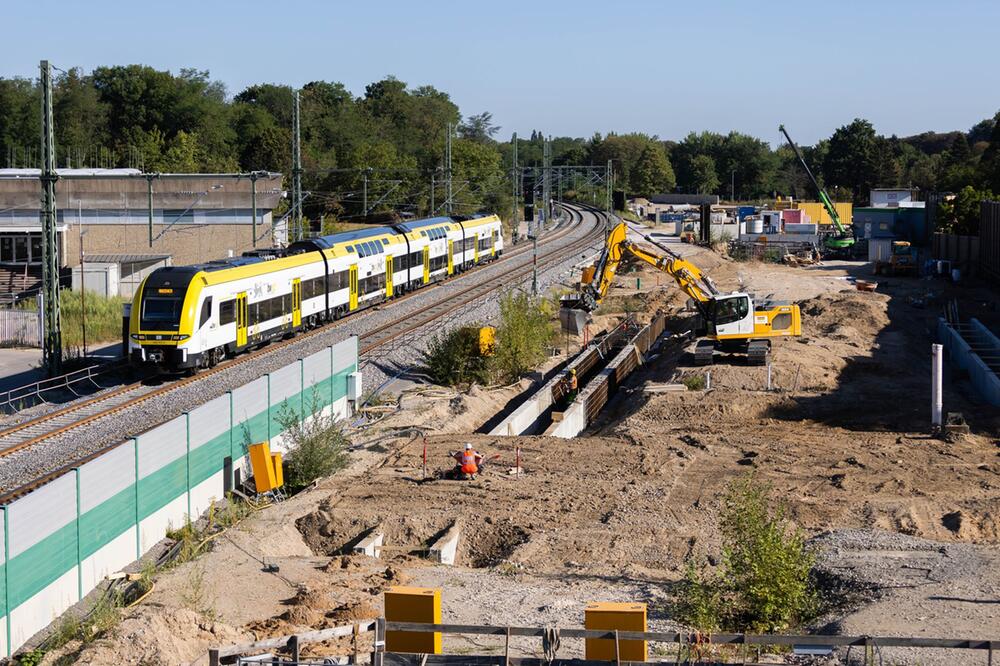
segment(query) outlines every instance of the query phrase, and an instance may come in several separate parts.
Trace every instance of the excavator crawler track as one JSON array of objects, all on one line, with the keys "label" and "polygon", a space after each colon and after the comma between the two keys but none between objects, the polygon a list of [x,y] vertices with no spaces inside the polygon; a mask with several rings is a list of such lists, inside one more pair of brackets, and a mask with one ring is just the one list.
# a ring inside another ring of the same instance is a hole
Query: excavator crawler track
[{"label": "excavator crawler track", "polygon": [[752,340],[748,343],[747,354],[748,365],[762,366],[768,364],[770,360],[770,343],[766,340]]},{"label": "excavator crawler track", "polygon": [[694,354],[694,361],[695,365],[703,366],[712,365],[714,357],[715,346],[713,341],[707,340],[701,340],[696,343]]}]

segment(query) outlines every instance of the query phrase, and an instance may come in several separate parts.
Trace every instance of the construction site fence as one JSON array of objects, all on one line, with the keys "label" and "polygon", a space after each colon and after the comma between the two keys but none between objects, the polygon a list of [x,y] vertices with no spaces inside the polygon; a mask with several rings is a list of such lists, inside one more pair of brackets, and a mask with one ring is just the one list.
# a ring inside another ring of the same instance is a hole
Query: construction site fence
[{"label": "construction site fence", "polygon": [[1000,287],[1000,202],[988,201],[981,204],[979,259],[980,273],[996,285]]},{"label": "construction site fence", "polygon": [[54,473],[0,496],[0,530],[3,536],[0,563],[0,654],[9,656],[72,605],[80,601],[109,575],[138,560],[164,538],[168,531],[197,518],[250,473],[246,453],[251,443],[267,441],[280,452],[288,413],[306,419],[320,412],[342,418],[349,414],[348,388],[351,374],[357,372],[358,338],[351,337],[238,387],[168,421],[75,462]]},{"label": "construction site fence", "polygon": [[932,239],[932,257],[937,260],[944,260],[949,261],[968,275],[976,275],[980,262],[980,237],[974,236],[940,233],[935,232]]},{"label": "construction site fence", "polygon": [[0,347],[41,347],[42,333],[42,319],[39,311],[14,308],[0,308]]},{"label": "construction site fence", "polygon": [[[1000,640],[878,636],[802,635],[781,635],[738,633],[703,634],[699,633],[608,630],[590,630],[577,628],[533,627],[392,622],[377,618],[339,627],[209,650],[209,666],[240,662],[244,654],[250,664],[250,656],[267,651],[272,655],[273,663],[294,664],[317,663],[359,663],[361,659],[357,637],[363,633],[374,632],[373,648],[367,656],[373,666],[388,664],[486,664],[500,666],[504,664],[571,664],[575,666],[610,663],[605,661],[558,658],[559,647],[563,639],[593,639],[614,641],[617,655],[620,641],[644,641],[658,644],[665,651],[674,655],[673,659],[631,663],[713,664],[718,655],[714,649],[726,646],[734,648],[744,647],[777,648],[812,654],[841,649],[857,648],[867,663],[882,662],[881,650],[891,648],[978,651],[984,655],[984,663],[992,666],[995,651],[1000,649]],[[386,631],[432,633],[448,635],[495,636],[504,639],[504,654],[409,655],[387,651]],[[355,636],[353,655],[314,662],[300,661],[300,650],[303,646],[346,636]],[[544,658],[512,657],[510,641],[513,636],[540,639]],[[291,661],[283,661],[273,655],[275,651],[285,652]]]}]

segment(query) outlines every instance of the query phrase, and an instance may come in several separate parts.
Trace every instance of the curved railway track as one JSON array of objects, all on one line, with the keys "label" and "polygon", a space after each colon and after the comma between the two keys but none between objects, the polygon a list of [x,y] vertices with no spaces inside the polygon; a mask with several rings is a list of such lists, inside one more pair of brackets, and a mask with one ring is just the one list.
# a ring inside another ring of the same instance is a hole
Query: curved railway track
[{"label": "curved railway track", "polygon": [[[158,385],[150,384],[145,380],[122,386],[15,425],[0,432],[0,465],[4,457],[64,436],[81,427],[101,419],[113,417],[121,411],[242,364],[260,360],[263,356],[278,353],[290,345],[309,337],[333,330],[345,324],[358,323],[370,310],[273,344],[248,354],[244,354],[196,375]],[[516,258],[531,254],[531,246],[523,245],[505,254],[502,264],[513,263],[501,279],[474,280],[467,286],[451,290],[419,312],[406,314],[362,333],[359,337],[359,355],[367,354],[497,290],[531,274],[533,261]],[[603,236],[603,212],[581,204],[580,209],[564,206],[570,218],[568,223],[552,231],[540,241],[538,260],[559,262],[595,242]],[[71,466],[81,464],[102,452],[102,447],[86,456],[4,494],[0,500],[24,493]],[[597,223],[577,240],[563,246],[551,247],[554,242],[572,232],[585,222],[585,211],[595,216]],[[392,304],[430,293],[436,286],[429,289],[424,289],[393,300]],[[467,272],[458,284],[479,272],[498,263],[489,263]],[[143,425],[152,428],[155,422]]]}]

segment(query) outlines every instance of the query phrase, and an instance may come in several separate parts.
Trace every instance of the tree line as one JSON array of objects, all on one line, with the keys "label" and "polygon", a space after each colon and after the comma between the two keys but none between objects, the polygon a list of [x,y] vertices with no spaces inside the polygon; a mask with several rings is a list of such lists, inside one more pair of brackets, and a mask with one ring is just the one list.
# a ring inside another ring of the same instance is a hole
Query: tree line
[{"label": "tree line", "polygon": [[[485,210],[510,214],[512,142],[498,140],[500,129],[488,111],[464,116],[448,94],[428,84],[414,87],[390,76],[370,84],[357,96],[339,82],[313,81],[299,90],[306,215],[345,219],[392,209],[430,215],[441,208],[445,197],[443,165],[447,128],[455,128],[452,152],[454,203],[459,214]],[[255,84],[233,95],[206,71],[184,68],[177,74],[141,65],[101,66],[88,73],[75,68],[56,76],[53,93],[58,166],[127,166],[161,172],[217,172],[268,170],[290,174],[294,91],[289,85]],[[640,197],[670,191],[713,194],[740,200],[759,200],[780,196],[812,199],[816,194],[790,148],[741,133],[693,132],[677,142],[639,133],[552,138],[554,165],[613,165],[615,188]],[[921,134],[903,138],[879,135],[869,121],[856,119],[814,145],[801,147],[807,163],[834,198],[864,204],[872,187],[907,187],[959,193],[943,218],[967,227],[977,201],[1000,190],[1000,114],[965,131]],[[0,77],[0,162],[5,166],[37,166],[40,92],[36,80]],[[544,135],[537,131],[518,140],[518,163],[523,166],[542,165]]]}]

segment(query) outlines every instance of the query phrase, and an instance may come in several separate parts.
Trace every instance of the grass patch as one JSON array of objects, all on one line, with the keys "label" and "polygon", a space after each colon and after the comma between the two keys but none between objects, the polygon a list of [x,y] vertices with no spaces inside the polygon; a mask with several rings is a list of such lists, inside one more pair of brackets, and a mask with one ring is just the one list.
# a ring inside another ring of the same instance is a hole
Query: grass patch
[{"label": "grass patch", "polygon": [[[96,344],[122,340],[122,308],[127,299],[119,297],[106,297],[93,292],[88,292],[84,300],[78,290],[60,290],[60,312],[61,324],[60,328],[63,346],[69,352],[82,350],[83,340],[83,306],[85,301],[86,309],[86,335],[88,348]],[[37,310],[37,300],[30,299],[18,303],[18,309]]]},{"label": "grass patch", "polygon": [[689,375],[682,378],[681,383],[691,391],[695,391],[704,390],[706,386],[706,378],[702,375]]}]

